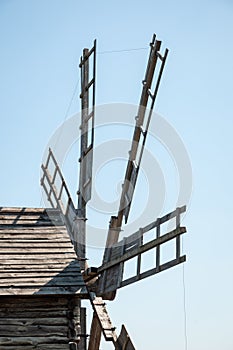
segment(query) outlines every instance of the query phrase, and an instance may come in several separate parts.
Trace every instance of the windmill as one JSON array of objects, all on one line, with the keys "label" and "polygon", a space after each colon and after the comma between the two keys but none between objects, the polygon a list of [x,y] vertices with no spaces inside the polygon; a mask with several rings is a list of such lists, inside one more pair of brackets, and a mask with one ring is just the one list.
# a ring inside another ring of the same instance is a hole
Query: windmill
[{"label": "windmill", "polygon": [[[111,341],[116,349],[131,350],[135,348],[123,324],[119,337],[116,332],[109,317],[104,300],[114,300],[118,289],[175,266],[186,261],[185,255],[181,255],[181,235],[186,232],[186,228],[180,225],[181,215],[186,210],[185,206],[177,208],[172,212],[161,217],[141,228],[127,237],[119,240],[123,224],[123,220],[127,224],[142,159],[151,119],[163,71],[168,53],[168,48],[161,54],[161,41],[157,40],[154,33],[150,46],[150,51],[145,76],[142,82],[142,89],[128,161],[124,178],[118,211],[115,216],[111,216],[104,253],[101,266],[97,267],[88,266],[86,254],[86,205],[91,198],[92,184],[92,173],[94,142],[95,101],[96,67],[96,39],[91,50],[85,48],[80,60],[81,78],[81,134],[79,182],[78,197],[78,203],[77,208],[73,202],[67,186],[52,149],[49,149],[47,160],[42,166],[42,173],[41,184],[52,207],[60,211],[68,231],[80,264],[82,273],[88,292],[88,298],[93,308],[93,316],[88,345],[88,350],[95,350],[99,349],[102,333],[107,341]],[[175,258],[161,264],[161,251],[163,244],[173,240],[175,248]],[[142,255],[151,250],[155,251],[156,263],[144,272],[141,268]],[[79,350],[87,350],[86,320],[84,316],[81,320],[81,331],[77,345]],[[137,258],[136,274],[129,278],[124,278],[124,268],[126,261]],[[174,229],[162,234],[161,225],[172,220],[175,221]],[[151,230],[155,230],[155,238],[148,242],[144,240],[145,234]]]}]

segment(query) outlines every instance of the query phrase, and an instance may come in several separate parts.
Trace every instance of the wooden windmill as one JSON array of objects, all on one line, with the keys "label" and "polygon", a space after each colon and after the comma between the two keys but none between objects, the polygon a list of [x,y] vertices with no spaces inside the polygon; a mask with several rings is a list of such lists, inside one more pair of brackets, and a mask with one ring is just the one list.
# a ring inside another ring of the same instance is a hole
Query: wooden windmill
[{"label": "wooden windmill", "polygon": [[[96,57],[96,40],[91,50],[84,49],[80,62],[81,74],[81,96],[82,105],[80,172],[78,198],[78,208],[76,209],[72,201],[63,177],[51,149],[46,164],[42,166],[44,174],[42,178],[42,183],[51,204],[54,208],[59,208],[63,215],[64,220],[67,226],[78,257],[80,261],[83,277],[89,292],[89,297],[94,310],[88,349],[93,350],[99,349],[100,340],[102,332],[107,341],[112,341],[116,349],[134,349],[124,326],[119,337],[115,333],[102,299],[110,300],[114,299],[118,288],[120,288],[167,269],[185,261],[185,256],[181,256],[180,237],[186,231],[185,227],[180,227],[180,216],[185,210],[185,206],[178,208],[174,211],[156,220],[127,237],[119,241],[119,235],[122,227],[123,219],[127,223],[141,162],[151,118],[162,75],[168,52],[168,48],[163,55],[160,50],[162,44],[153,34],[145,77],[142,83],[142,90],[130,152],[123,184],[118,213],[110,218],[110,222],[102,264],[97,268],[86,265],[86,206],[91,197],[93,152],[94,148],[95,89]],[[174,239],[176,255],[174,259],[163,264],[160,263],[160,251],[162,244]],[[141,259],[144,252],[155,249],[156,259],[156,265],[141,273]],[[123,280],[124,262],[137,257],[137,267],[135,276]],[[174,218],[176,222],[173,230],[161,236],[160,231],[161,225]],[[156,238],[144,244],[144,234],[151,230],[156,230]],[[61,203],[62,192],[63,188],[67,193],[68,200],[66,205]],[[61,189],[55,187],[55,176],[61,176]],[[54,173],[49,175],[49,161],[55,162]],[[93,72],[89,71],[89,59],[93,59]],[[158,69],[157,80],[153,82],[156,68]],[[44,179],[48,180],[46,188]],[[155,86],[153,92],[151,86]],[[85,349],[85,343],[81,349]]]}]

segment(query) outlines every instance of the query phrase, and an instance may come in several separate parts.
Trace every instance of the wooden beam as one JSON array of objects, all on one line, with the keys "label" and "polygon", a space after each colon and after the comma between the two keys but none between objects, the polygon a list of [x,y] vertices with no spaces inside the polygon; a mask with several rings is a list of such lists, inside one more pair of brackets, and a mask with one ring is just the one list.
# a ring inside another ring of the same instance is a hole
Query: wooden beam
[{"label": "wooden beam", "polygon": [[94,311],[91,326],[90,336],[89,339],[88,350],[99,350],[100,343],[101,339],[102,330],[97,316],[95,312]]}]

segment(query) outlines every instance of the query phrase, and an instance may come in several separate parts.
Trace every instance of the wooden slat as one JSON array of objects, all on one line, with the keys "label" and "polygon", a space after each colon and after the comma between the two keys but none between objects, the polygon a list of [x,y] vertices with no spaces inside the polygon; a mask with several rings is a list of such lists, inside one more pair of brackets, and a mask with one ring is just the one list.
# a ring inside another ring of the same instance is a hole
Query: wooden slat
[{"label": "wooden slat", "polygon": [[36,213],[51,213],[58,214],[60,213],[58,209],[50,208],[39,208],[17,207],[0,207],[0,213]]},{"label": "wooden slat", "polygon": [[35,265],[31,264],[29,265],[25,263],[23,264],[11,264],[1,265],[0,267],[0,271],[1,273],[8,272],[25,272],[30,271],[28,272],[33,272],[33,271],[37,273],[41,271],[42,272],[48,272],[53,271],[60,272],[66,269],[67,273],[68,271],[72,272],[73,271],[79,273],[81,269],[78,269],[67,264],[67,262],[63,263],[57,262],[58,263],[51,264],[51,263],[46,265],[43,263]]},{"label": "wooden slat", "polygon": [[17,287],[13,288],[7,287],[9,288],[0,288],[0,295],[30,295],[34,294],[39,295],[55,295],[76,294],[80,296],[82,298],[87,298],[87,292],[85,287],[79,287],[73,286],[61,287],[63,286],[57,287],[52,287],[38,286],[40,287],[27,288]]},{"label": "wooden slat", "polygon": [[16,254],[4,254],[0,255],[0,264],[5,261],[6,262],[11,259],[13,259],[16,261],[21,261],[25,263],[27,260],[36,261],[39,263],[42,261],[46,261],[50,262],[54,261],[55,262],[60,259],[62,260],[60,261],[65,261],[65,259],[68,263],[70,261],[74,258],[74,254],[72,253],[64,253],[58,252],[60,253],[54,252],[56,253],[51,252],[51,256],[47,256],[47,260],[45,255],[49,253],[48,252],[39,254],[40,253],[35,254],[35,252],[29,252],[28,254],[24,254],[24,253],[20,255],[19,252],[16,256]]},{"label": "wooden slat", "polygon": [[1,325],[0,328],[0,337],[2,336],[9,337],[7,336],[12,336],[13,333],[15,337],[16,336],[25,336],[28,334],[33,334],[39,338],[40,337],[45,336],[49,337],[56,336],[67,337],[67,326],[61,326],[55,325],[53,326],[49,325],[45,325],[19,326],[15,327],[15,325]]},{"label": "wooden slat", "polygon": [[22,287],[29,286],[44,286],[45,284],[48,286],[79,286],[83,285],[84,286],[83,280],[81,275],[80,273],[80,277],[75,278],[72,276],[63,275],[63,276],[56,275],[55,277],[51,276],[47,277],[26,277],[24,276],[20,278],[14,278],[4,279],[0,280],[0,288],[4,286],[8,286],[9,284],[11,287],[20,286],[24,286]]},{"label": "wooden slat", "polygon": [[31,272],[31,269],[27,270],[29,271],[21,270],[12,272],[2,271],[0,269],[0,281],[1,279],[18,278],[30,278],[30,277],[34,278],[51,277],[55,276],[59,274],[60,277],[64,276],[78,278],[80,271],[76,270],[71,270],[60,272],[60,270],[42,270]]},{"label": "wooden slat", "polygon": [[24,244],[20,247],[4,248],[0,248],[0,260],[2,255],[3,259],[4,259],[6,255],[12,256],[13,254],[16,258],[19,254],[21,258],[25,256],[27,256],[31,254],[35,255],[35,256],[43,254],[43,259],[45,255],[46,254],[52,254],[66,257],[71,257],[75,258],[75,254],[72,247],[64,247],[66,248],[60,247],[52,247],[54,246],[49,247],[43,246],[45,247],[34,247],[36,246],[28,247],[24,247]]},{"label": "wooden slat", "polygon": [[8,220],[0,220],[0,225],[6,226],[10,226],[12,225],[16,227],[17,226],[54,226],[64,225],[61,221],[55,222],[49,220],[45,221],[41,220],[17,220],[17,222],[15,222],[15,220],[10,219]]},{"label": "wooden slat", "polygon": [[[17,345],[17,350],[39,350],[37,349],[44,350],[50,350],[48,349],[55,350],[70,350],[70,346],[67,344],[56,344],[52,343],[54,344],[40,344],[40,345],[39,349],[37,345],[30,345],[24,346],[26,345],[19,346],[21,345]],[[1,345],[1,350],[16,350],[16,349],[15,345],[11,346],[7,345]]]},{"label": "wooden slat", "polygon": [[62,240],[56,241],[51,241],[49,242],[45,240],[13,240],[15,241],[6,240],[0,241],[0,249],[3,248],[30,248],[28,247],[37,248],[41,248],[45,247],[58,248],[62,247],[63,248],[72,248],[70,241],[60,241]]},{"label": "wooden slat", "polygon": [[52,344],[56,343],[65,344],[67,343],[67,339],[64,339],[66,338],[59,336],[43,337],[16,337],[11,334],[7,338],[5,337],[0,337],[0,342],[1,346],[5,345],[10,346],[8,345],[15,346],[20,346],[24,345],[25,346],[29,345],[46,344]]},{"label": "wooden slat", "polygon": [[6,240],[12,239],[12,241],[15,240],[28,240],[30,239],[33,243],[34,241],[43,240],[41,241],[47,240],[49,244],[49,242],[60,241],[64,241],[62,240],[67,239],[67,236],[64,234],[51,234],[47,233],[47,236],[45,232],[43,233],[38,233],[34,235],[34,237],[27,233],[26,234],[14,233],[16,234],[9,233],[5,233],[4,236],[0,233],[1,235],[1,242],[5,241]]}]

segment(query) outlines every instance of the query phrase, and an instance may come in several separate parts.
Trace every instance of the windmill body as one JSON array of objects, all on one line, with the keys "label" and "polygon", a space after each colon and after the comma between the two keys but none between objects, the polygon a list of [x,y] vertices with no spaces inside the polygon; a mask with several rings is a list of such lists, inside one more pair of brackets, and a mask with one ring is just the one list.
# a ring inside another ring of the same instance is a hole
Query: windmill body
[{"label": "windmill body", "polygon": [[[131,350],[135,349],[124,325],[118,335],[108,314],[104,300],[114,300],[118,289],[185,262],[186,256],[181,254],[181,235],[186,232],[186,228],[180,225],[182,213],[186,210],[185,206],[177,208],[172,212],[140,228],[127,237],[119,239],[124,220],[127,224],[144,149],[155,102],[168,52],[161,53],[161,43],[154,35],[150,44],[150,52],[145,75],[142,84],[142,91],[123,185],[118,212],[110,220],[104,253],[101,266],[91,266],[91,257],[86,258],[86,205],[91,198],[92,186],[92,169],[94,149],[95,99],[96,69],[96,41],[91,49],[84,49],[80,60],[81,76],[81,135],[78,200],[77,208],[73,202],[64,178],[55,157],[54,151],[50,148],[46,162],[42,166],[42,174],[41,183],[52,209],[9,208],[0,208],[0,238],[1,242],[0,271],[1,275],[0,296],[2,302],[0,308],[0,339],[1,349],[61,349],[98,350],[100,346],[101,336],[113,344],[114,349]],[[167,241],[174,241],[174,258],[161,264],[161,249]],[[155,265],[143,271],[141,265],[143,254],[151,250],[155,251]],[[86,311],[81,302],[84,299],[88,299],[93,309],[93,316],[90,332],[86,328]],[[124,278],[124,267],[126,262],[136,258],[136,274],[128,278]],[[168,222],[174,222],[167,233],[162,233],[161,226]],[[145,241],[145,234],[151,230],[155,231],[155,238],[149,241]],[[155,69],[159,72],[155,80]],[[10,326],[16,331],[12,335]]]}]

